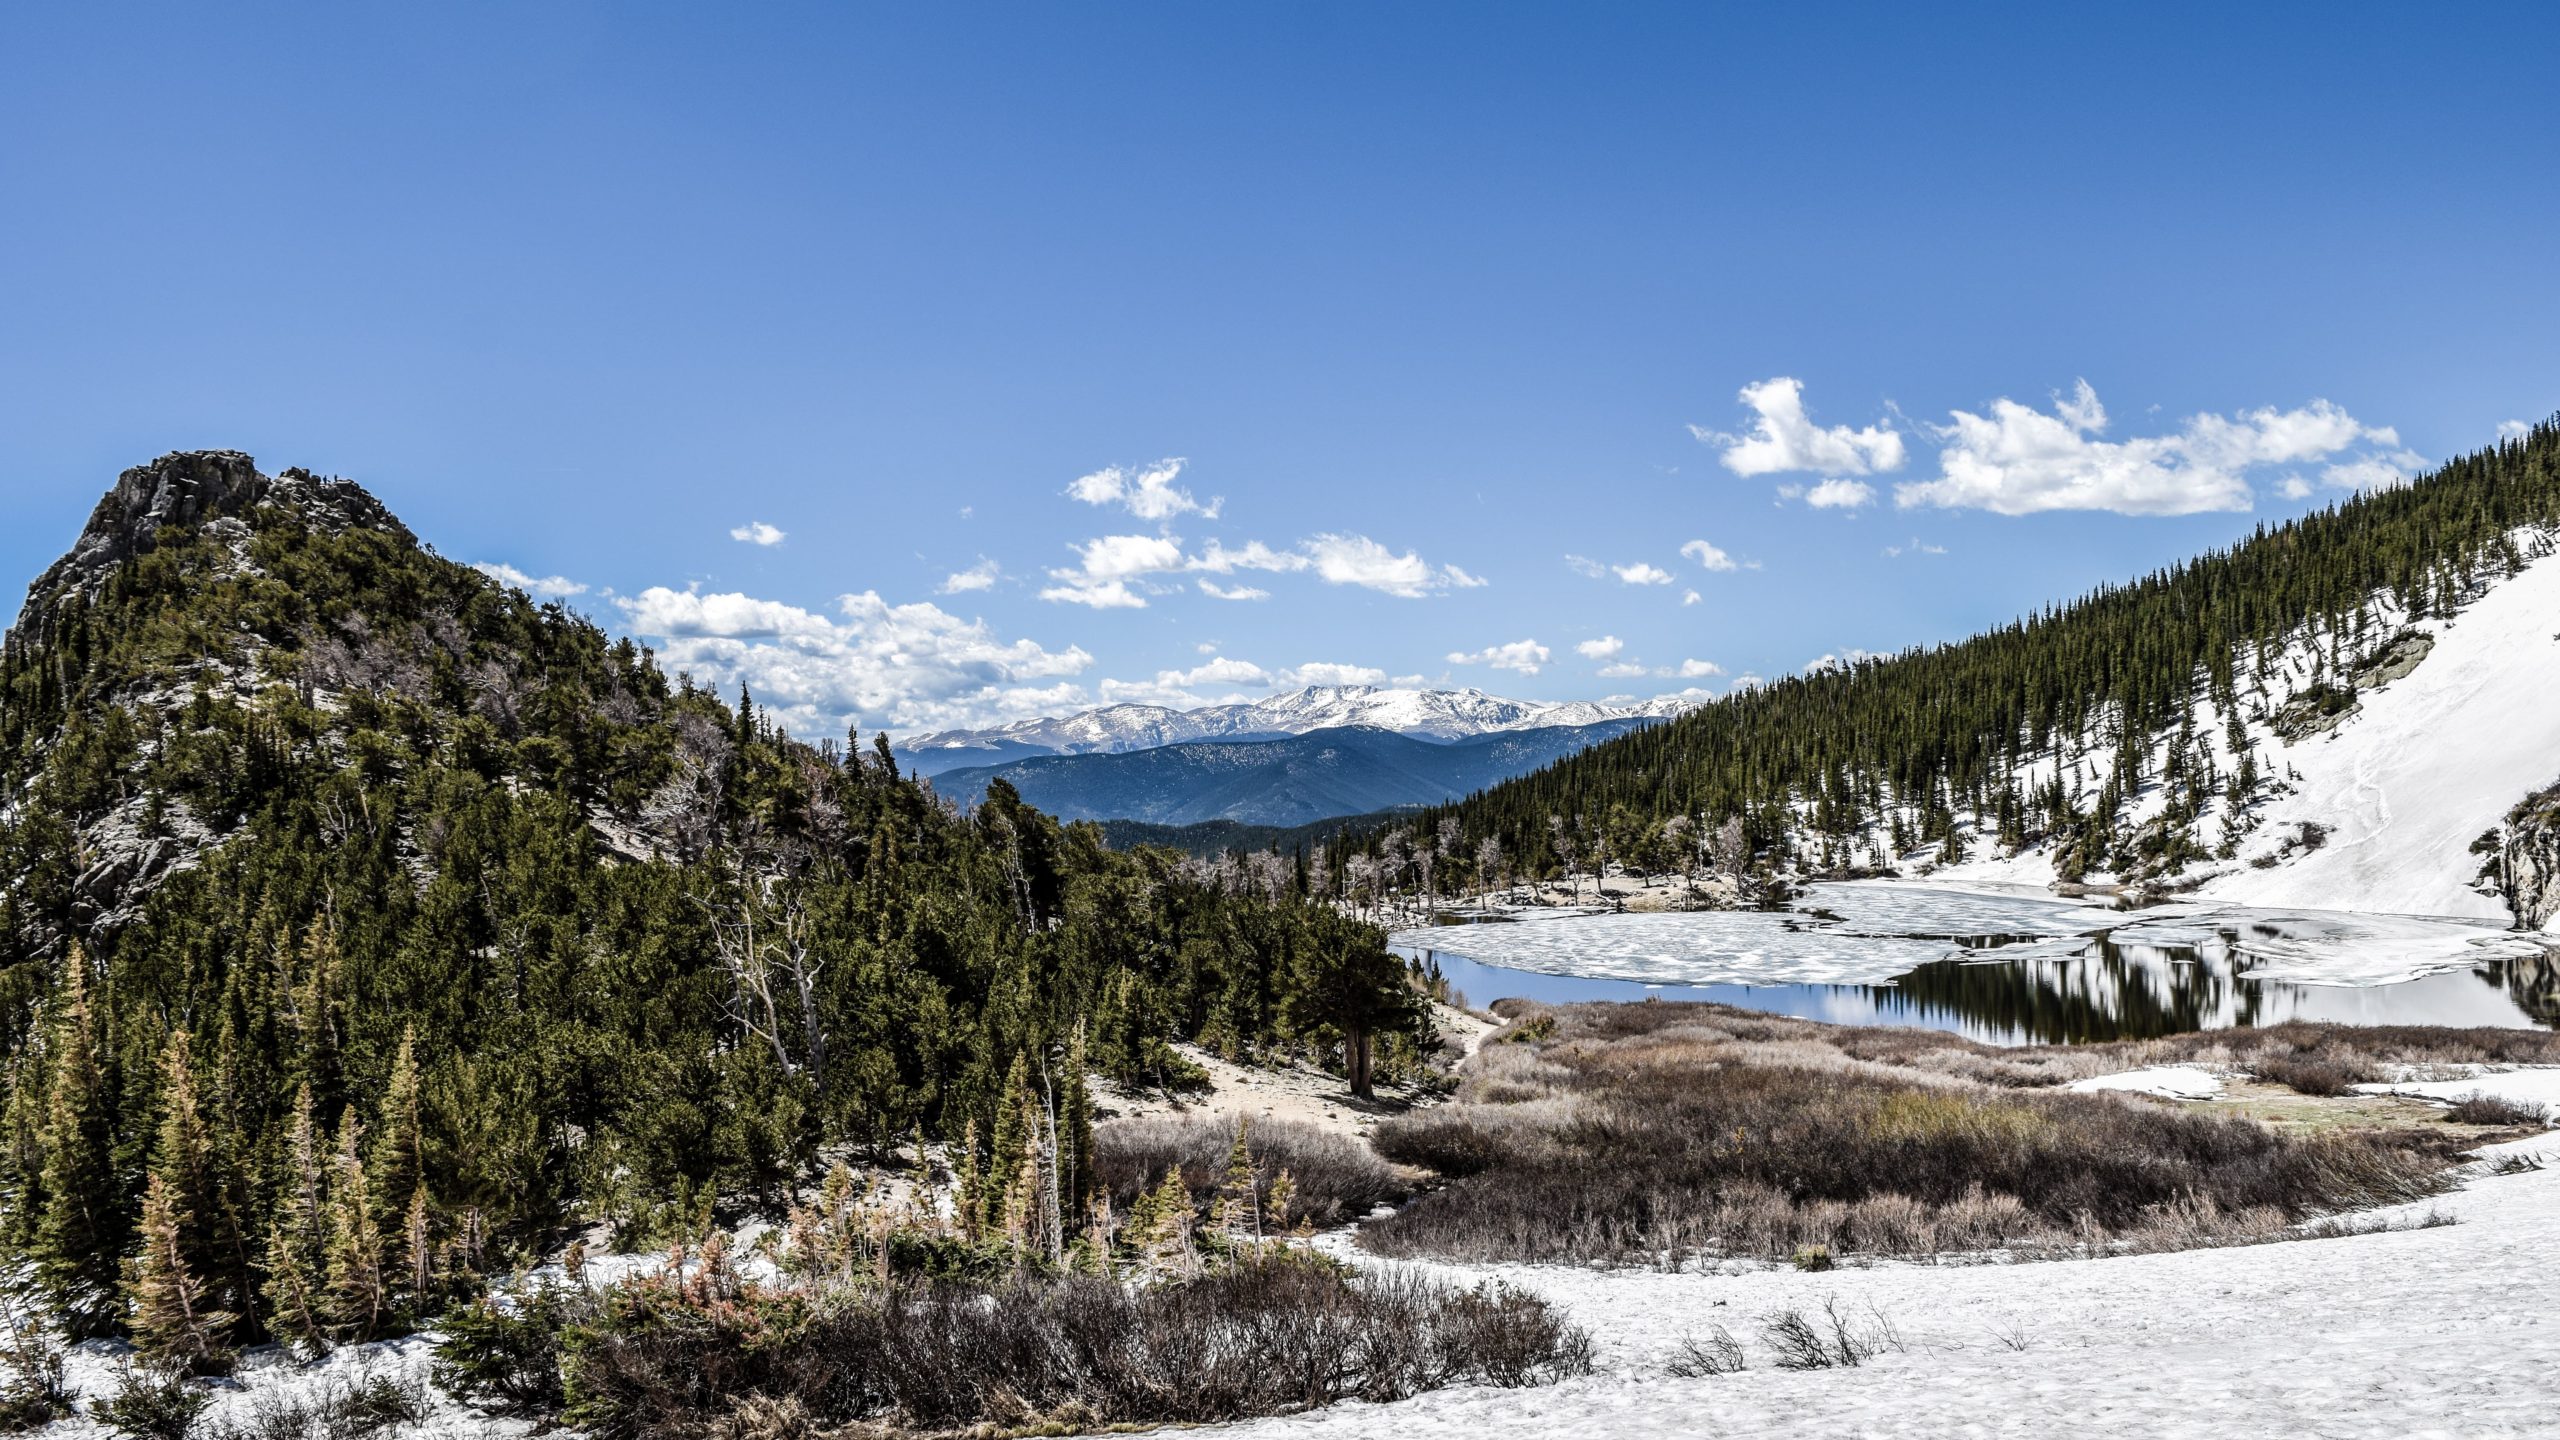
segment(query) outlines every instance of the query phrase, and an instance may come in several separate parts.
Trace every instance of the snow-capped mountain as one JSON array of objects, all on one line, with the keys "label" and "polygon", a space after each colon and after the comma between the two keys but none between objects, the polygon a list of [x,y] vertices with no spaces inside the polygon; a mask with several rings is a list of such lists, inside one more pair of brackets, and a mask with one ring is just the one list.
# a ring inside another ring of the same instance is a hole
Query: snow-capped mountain
[{"label": "snow-capped mountain", "polygon": [[1371,727],[1421,739],[1445,741],[1504,731],[1587,725],[1629,718],[1668,718],[1701,702],[1697,695],[1671,696],[1630,704],[1585,701],[1539,702],[1498,697],[1476,689],[1426,690],[1355,685],[1306,687],[1260,700],[1184,710],[1137,704],[1107,706],[1062,717],[1045,717],[988,729],[935,732],[898,743],[900,757],[925,774],[1044,755],[1120,753],[1205,740],[1267,739],[1351,726]]}]

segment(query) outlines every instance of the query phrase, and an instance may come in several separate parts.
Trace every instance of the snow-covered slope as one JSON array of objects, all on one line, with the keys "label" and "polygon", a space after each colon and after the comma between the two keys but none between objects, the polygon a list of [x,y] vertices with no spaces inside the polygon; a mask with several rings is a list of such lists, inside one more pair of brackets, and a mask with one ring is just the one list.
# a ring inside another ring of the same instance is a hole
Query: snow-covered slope
[{"label": "snow-covered slope", "polygon": [[2420,622],[2437,643],[2412,673],[2359,695],[2357,711],[2330,733],[2310,736],[2276,753],[2301,778],[2262,811],[2259,832],[2270,841],[2244,848],[2243,860],[2276,853],[2272,841],[2311,823],[2326,831],[2325,843],[2262,869],[2245,865],[2207,884],[2204,893],[2249,904],[2507,919],[2504,900],[2472,888],[2483,858],[2468,848],[2524,797],[2560,777],[2560,556],[2553,555],[2497,585],[2450,621]]},{"label": "snow-covered slope", "polygon": [[901,742],[897,751],[927,773],[1049,754],[1119,753],[1204,740],[1272,738],[1350,726],[1370,727],[1438,741],[1523,729],[1586,725],[1634,717],[1669,717],[1699,702],[1696,696],[1669,696],[1638,703],[1518,701],[1475,689],[1427,690],[1365,686],[1312,686],[1254,701],[1183,710],[1128,703],[981,730],[935,732]]},{"label": "snow-covered slope", "polygon": [[[2352,637],[2328,630],[2298,636],[2271,658],[2242,653],[2239,715],[2225,715],[2199,693],[2191,737],[2225,779],[2241,764],[2228,733],[2235,719],[2262,783],[2240,808],[2219,791],[2202,806],[2191,831],[2211,856],[2146,880],[2166,889],[2264,909],[2435,916],[2508,924],[2527,908],[2529,926],[2560,934],[2560,876],[2545,857],[2560,841],[2551,823],[2560,775],[2560,547],[2546,534],[2518,532],[2519,571],[2484,577],[2477,592],[2452,615],[2407,616],[2386,595],[2374,597]],[[1938,885],[2047,885],[2057,878],[2054,848],[2041,842],[2011,855],[1995,844],[1989,816],[1966,815],[1968,853],[1959,864],[1934,865],[1930,853],[1890,857],[1908,874],[1917,866]],[[2094,791],[2109,764],[2102,739],[2038,755],[2015,776],[2028,792],[2058,777],[2076,795]],[[2123,825],[2135,830],[2160,818],[2169,798],[2157,779],[2178,737],[2154,735],[2143,786],[2129,796]],[[2537,795],[2539,820],[2524,827],[2509,824],[2510,813]],[[2093,884],[2127,878],[2091,872]],[[2311,703],[2327,690],[2331,707]]]}]

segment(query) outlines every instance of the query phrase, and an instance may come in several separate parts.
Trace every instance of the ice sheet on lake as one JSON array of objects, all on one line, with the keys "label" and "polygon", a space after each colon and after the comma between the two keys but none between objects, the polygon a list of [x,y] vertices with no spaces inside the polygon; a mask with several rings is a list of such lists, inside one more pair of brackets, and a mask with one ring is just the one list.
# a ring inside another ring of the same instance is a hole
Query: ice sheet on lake
[{"label": "ice sheet on lake", "polygon": [[[1402,932],[1395,944],[1456,954],[1479,963],[1542,973],[1663,985],[1882,984],[1927,962],[1963,957],[1998,963],[2070,961],[2098,953],[2100,937],[2126,957],[2175,964],[2191,958],[2219,962],[2254,979],[2334,986],[2380,986],[2477,964],[2546,954],[2546,942],[2471,921],[2183,902],[2134,912],[2113,911],[2055,898],[1990,894],[1881,882],[1812,885],[1792,912],[1691,912],[1570,916]],[[1998,948],[1968,952],[1961,940],[1991,935],[2018,940]]]}]

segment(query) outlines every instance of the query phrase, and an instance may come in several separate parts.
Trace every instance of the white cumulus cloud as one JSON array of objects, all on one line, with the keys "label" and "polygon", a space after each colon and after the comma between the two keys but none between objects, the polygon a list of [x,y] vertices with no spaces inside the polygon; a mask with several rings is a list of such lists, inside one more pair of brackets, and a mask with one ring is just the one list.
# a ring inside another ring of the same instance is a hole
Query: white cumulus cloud
[{"label": "white cumulus cloud", "polygon": [[471,568],[503,584],[509,585],[541,598],[562,598],[586,593],[589,587],[561,576],[534,577],[508,564],[493,562],[476,562]]},{"label": "white cumulus cloud", "polygon": [[1621,653],[1624,648],[1624,642],[1613,634],[1579,642],[1575,647],[1577,652],[1586,658],[1605,659]]},{"label": "white cumulus cloud", "polygon": [[1373,539],[1357,534],[1328,533],[1315,536],[1302,547],[1316,574],[1330,584],[1360,586],[1403,598],[1420,598],[1435,591],[1450,588],[1475,588],[1485,582],[1453,566],[1435,568],[1413,550],[1398,554]]},{"label": "white cumulus cloud", "polygon": [[1289,688],[1377,685],[1387,678],[1383,670],[1372,667],[1331,662],[1309,662],[1277,672],[1273,680],[1274,685]]},{"label": "white cumulus cloud", "polygon": [[1729,572],[1737,569],[1738,565],[1727,552],[1704,539],[1694,539],[1684,543],[1678,552],[1709,572]]},{"label": "white cumulus cloud", "polygon": [[1889,427],[1818,426],[1806,413],[1800,380],[1781,376],[1742,387],[1739,398],[1756,416],[1751,431],[1738,436],[1692,426],[1696,438],[1719,449],[1720,463],[1740,476],[1804,472],[1825,475],[1860,475],[1900,469],[1907,455],[1902,435]]},{"label": "white cumulus cloud", "polygon": [[1622,583],[1633,585],[1666,585],[1672,583],[1674,577],[1668,572],[1647,562],[1637,562],[1629,564],[1610,567]]},{"label": "white cumulus cloud", "polygon": [[788,537],[786,532],[764,521],[752,521],[747,524],[733,528],[729,533],[733,540],[763,547],[780,545]]},{"label": "white cumulus cloud", "polygon": [[1874,488],[1862,481],[1836,478],[1820,482],[1804,492],[1803,497],[1808,505],[1817,508],[1857,509],[1872,502],[1875,497]]},{"label": "white cumulus cloud", "polygon": [[1162,522],[1187,513],[1215,518],[1221,503],[1214,499],[1205,504],[1174,483],[1187,463],[1181,457],[1169,457],[1152,465],[1135,467],[1110,466],[1078,478],[1068,488],[1067,495],[1084,503],[1097,506],[1120,505],[1140,519]]},{"label": "white cumulus cloud", "polygon": [[1040,598],[1051,602],[1076,604],[1098,609],[1145,607],[1146,600],[1128,587],[1133,578],[1182,569],[1185,560],[1179,543],[1169,538],[1143,535],[1103,536],[1071,547],[1079,553],[1079,566],[1050,570],[1051,578],[1059,583],[1040,591]]},{"label": "white cumulus cloud", "polygon": [[1226,587],[1201,576],[1195,583],[1201,592],[1215,599],[1231,601],[1256,601],[1268,599],[1271,592],[1260,588],[1241,585]]},{"label": "white cumulus cloud", "polygon": [[1696,659],[1684,659],[1672,674],[1679,678],[1707,678],[1725,674],[1723,667],[1712,662]]},{"label": "white cumulus cloud", "polygon": [[710,594],[653,587],[616,601],[631,632],[656,642],[666,664],[724,688],[743,681],[793,729],[804,734],[834,733],[857,721],[871,727],[905,731],[1024,718],[1084,702],[1084,693],[1072,683],[1054,683],[1089,669],[1093,658],[1078,646],[1052,651],[1029,639],[1002,640],[982,621],[962,619],[927,603],[892,605],[873,592],[841,596],[832,616],[782,602],[733,593]]},{"label": "white cumulus cloud", "polygon": [[1550,650],[1532,638],[1488,647],[1477,652],[1451,652],[1447,657],[1448,663],[1463,665],[1483,665],[1498,669],[1515,671],[1525,675],[1536,675],[1551,658]]},{"label": "white cumulus cloud", "polygon": [[1639,677],[1648,673],[1646,665],[1635,662],[1616,662],[1599,668],[1596,673],[1601,677],[1613,679]]},{"label": "white cumulus cloud", "polygon": [[997,562],[982,556],[977,563],[967,569],[950,574],[938,588],[940,593],[948,595],[990,590],[1002,574]]},{"label": "white cumulus cloud", "polygon": [[[2316,400],[2290,411],[2264,407],[2231,415],[2203,414],[2191,417],[2173,433],[2108,440],[2109,417],[2093,388],[2083,379],[2047,412],[2001,397],[1982,414],[1956,410],[1940,432],[1940,477],[1897,486],[1896,503],[1906,507],[1978,508],[2012,516],[2062,510],[2099,510],[2131,515],[2170,515],[2249,510],[2254,500],[2248,475],[2256,469],[2332,459],[2360,443],[2381,447],[2394,459],[2406,455],[2393,429],[2364,425],[2332,402]],[[2379,457],[2365,455],[2330,468]]]}]

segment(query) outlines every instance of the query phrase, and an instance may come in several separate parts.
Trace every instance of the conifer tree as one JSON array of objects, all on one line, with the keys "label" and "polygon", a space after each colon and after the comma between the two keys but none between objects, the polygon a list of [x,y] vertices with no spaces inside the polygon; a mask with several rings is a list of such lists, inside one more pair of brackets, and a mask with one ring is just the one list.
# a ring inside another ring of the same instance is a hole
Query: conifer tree
[{"label": "conifer tree", "polygon": [[263,1291],[272,1318],[271,1327],[279,1338],[309,1354],[324,1348],[328,1330],[328,1305],[324,1295],[329,1239],[326,1167],[320,1145],[310,1084],[298,1086],[286,1139],[283,1172],[279,1179],[266,1256],[267,1281]]},{"label": "conifer tree", "polygon": [[206,1124],[194,1079],[190,1032],[174,1029],[165,1042],[160,1067],[162,1117],[153,1148],[150,1173],[166,1186],[178,1227],[176,1239],[187,1272],[204,1292],[209,1312],[221,1315],[223,1326],[250,1316],[251,1303],[248,1250],[239,1215],[237,1178],[228,1169],[229,1150],[217,1145]]},{"label": "conifer tree", "polygon": [[217,1374],[227,1370],[231,1355],[222,1341],[234,1317],[212,1308],[188,1261],[182,1236],[189,1220],[166,1177],[156,1172],[147,1179],[141,1221],[141,1249],[129,1266],[126,1293],[131,1309],[130,1325],[137,1355],[147,1364],[174,1376]]},{"label": "conifer tree", "polygon": [[99,1023],[87,997],[85,957],[75,945],[68,956],[58,1021],[53,1033],[54,1058],[44,1134],[43,1189],[45,1208],[37,1229],[39,1273],[73,1337],[86,1338],[104,1333],[117,1319],[118,1257],[123,1250],[125,1230],[117,1202],[121,1189],[114,1168],[115,1132],[111,1098],[101,1069]]},{"label": "conifer tree", "polygon": [[1264,1233],[1260,1189],[1249,1141],[1249,1121],[1240,1115],[1221,1179],[1218,1203],[1218,1226],[1227,1244],[1231,1263],[1241,1253],[1259,1243]]},{"label": "conifer tree", "polygon": [[326,1258],[327,1316],[333,1335],[344,1341],[361,1341],[376,1338],[389,1318],[390,1300],[384,1277],[384,1242],[374,1215],[374,1202],[358,1147],[360,1127],[351,1110],[342,1116],[329,1198],[330,1234]]}]

